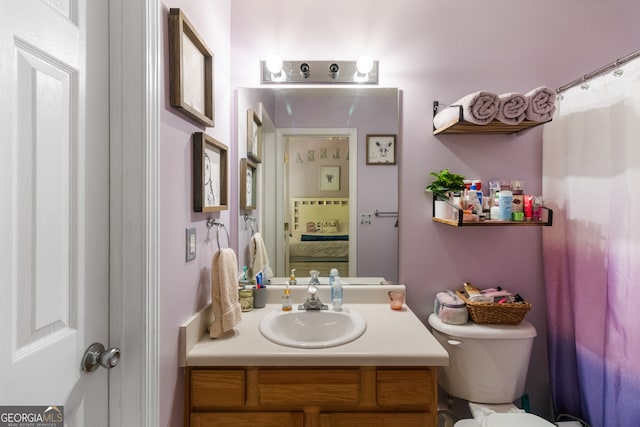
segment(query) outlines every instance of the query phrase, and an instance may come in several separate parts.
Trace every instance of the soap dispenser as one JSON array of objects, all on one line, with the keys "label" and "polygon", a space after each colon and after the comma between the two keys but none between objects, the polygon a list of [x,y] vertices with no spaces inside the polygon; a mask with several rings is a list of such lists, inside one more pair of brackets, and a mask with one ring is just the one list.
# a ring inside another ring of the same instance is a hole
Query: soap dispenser
[{"label": "soap dispenser", "polygon": [[292,303],[290,295],[290,290],[288,282],[284,290],[284,293],[282,297],[282,311],[283,311],[287,312],[292,310]]},{"label": "soap dispenser", "polygon": [[290,279],[287,283],[282,297],[282,311],[292,311],[292,303],[290,295],[290,286],[296,285],[295,269],[292,269],[291,272]]},{"label": "soap dispenser", "polygon": [[295,269],[291,269],[290,279],[288,283],[290,286],[294,286],[298,283],[297,282],[295,275]]}]

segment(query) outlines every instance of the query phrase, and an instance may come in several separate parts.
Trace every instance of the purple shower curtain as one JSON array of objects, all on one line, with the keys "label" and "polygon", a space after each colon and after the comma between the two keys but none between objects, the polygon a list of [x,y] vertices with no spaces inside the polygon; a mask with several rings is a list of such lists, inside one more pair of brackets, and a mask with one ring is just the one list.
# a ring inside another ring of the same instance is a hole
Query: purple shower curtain
[{"label": "purple shower curtain", "polygon": [[635,60],[623,66],[623,73],[618,72],[599,77],[588,83],[588,88],[572,88],[562,95],[553,122],[545,125],[543,143],[543,192],[546,205],[554,210],[554,226],[543,229],[543,253],[548,319],[548,341],[552,396],[556,415],[564,413],[580,417],[595,427],[640,426],[640,60]]}]

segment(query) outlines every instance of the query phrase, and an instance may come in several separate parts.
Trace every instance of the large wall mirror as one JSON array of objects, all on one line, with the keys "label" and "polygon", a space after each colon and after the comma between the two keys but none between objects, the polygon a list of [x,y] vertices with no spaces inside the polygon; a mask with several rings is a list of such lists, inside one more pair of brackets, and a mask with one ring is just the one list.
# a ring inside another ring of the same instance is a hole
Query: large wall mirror
[{"label": "large wall mirror", "polygon": [[[341,276],[380,277],[396,282],[398,277],[398,163],[396,158],[387,164],[383,157],[395,153],[395,147],[387,147],[389,140],[399,145],[399,91],[395,88],[239,88],[237,92],[239,139],[243,138],[241,128],[248,109],[257,111],[262,121],[263,141],[262,162],[259,166],[258,206],[251,214],[256,217],[260,232],[266,245],[271,267],[276,276],[288,276],[292,267],[300,278],[307,276],[310,269],[319,269],[324,277],[332,267],[339,268]],[[239,250],[250,243],[250,227],[239,226]],[[367,150],[379,150],[380,161],[370,164]]]}]

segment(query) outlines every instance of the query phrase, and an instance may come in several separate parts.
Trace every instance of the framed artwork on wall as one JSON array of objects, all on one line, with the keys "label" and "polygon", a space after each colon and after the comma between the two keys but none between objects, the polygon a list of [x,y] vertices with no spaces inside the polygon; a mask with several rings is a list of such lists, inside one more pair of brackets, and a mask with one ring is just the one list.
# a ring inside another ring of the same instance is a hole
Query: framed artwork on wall
[{"label": "framed artwork on wall", "polygon": [[247,109],[247,157],[257,163],[261,163],[262,149],[262,121],[256,112],[252,109]]},{"label": "framed artwork on wall", "polygon": [[251,210],[256,209],[257,171],[257,164],[246,158],[242,158],[240,165],[240,209],[247,210]]},{"label": "framed artwork on wall", "polygon": [[228,147],[210,136],[202,132],[195,132],[193,136],[193,200],[195,212],[214,212],[228,209],[228,194],[227,190],[228,182]]},{"label": "framed artwork on wall", "polygon": [[170,8],[168,25],[169,33],[169,69],[170,91],[170,104],[183,112],[197,122],[205,126],[214,127],[213,63],[213,53],[206,45],[187,18],[179,8]]},{"label": "framed artwork on wall", "polygon": [[320,190],[329,191],[336,191],[340,190],[340,166],[321,166],[320,169]]},{"label": "framed artwork on wall", "polygon": [[366,165],[397,165],[396,154],[396,135],[367,135],[366,139],[367,143],[367,148]]}]

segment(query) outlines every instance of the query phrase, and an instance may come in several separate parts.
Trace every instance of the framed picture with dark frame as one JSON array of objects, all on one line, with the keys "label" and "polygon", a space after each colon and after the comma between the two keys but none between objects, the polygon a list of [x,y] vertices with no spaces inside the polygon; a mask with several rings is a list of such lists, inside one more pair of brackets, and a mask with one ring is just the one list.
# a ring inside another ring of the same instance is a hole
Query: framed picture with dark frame
[{"label": "framed picture with dark frame", "polygon": [[169,34],[169,58],[170,104],[183,112],[197,122],[205,126],[213,127],[215,125],[214,114],[213,59],[213,53],[206,45],[190,22],[179,8],[170,8],[168,26]]},{"label": "framed picture with dark frame", "polygon": [[257,185],[257,164],[246,158],[242,158],[240,165],[240,209],[247,210],[251,210],[256,209]]},{"label": "framed picture with dark frame", "polygon": [[228,209],[228,147],[210,136],[202,132],[197,132],[193,134],[193,200],[195,212],[214,212]]},{"label": "framed picture with dark frame", "polygon": [[366,165],[397,165],[396,154],[396,135],[367,135],[366,140],[367,146]]},{"label": "framed picture with dark frame", "polygon": [[256,112],[252,109],[247,109],[247,157],[257,163],[261,163],[262,153],[262,135],[263,131],[262,126],[262,121]]}]

